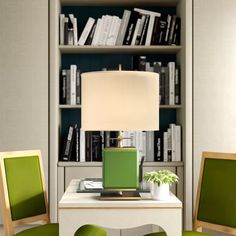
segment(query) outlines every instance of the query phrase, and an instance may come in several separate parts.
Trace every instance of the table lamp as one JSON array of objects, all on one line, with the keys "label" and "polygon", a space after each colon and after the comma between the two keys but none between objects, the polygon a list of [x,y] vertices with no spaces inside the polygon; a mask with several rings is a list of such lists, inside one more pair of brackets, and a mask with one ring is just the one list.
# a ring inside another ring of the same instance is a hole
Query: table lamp
[{"label": "table lamp", "polygon": [[[82,125],[81,129],[87,131],[150,131],[159,129],[159,76],[157,73],[136,71],[100,71],[96,72],[90,72],[81,74],[82,96]],[[102,196],[118,198],[134,198],[138,197],[136,189],[139,187],[139,156],[136,147],[112,147],[103,149],[103,184],[104,190]],[[122,140],[120,136],[118,142]]]}]

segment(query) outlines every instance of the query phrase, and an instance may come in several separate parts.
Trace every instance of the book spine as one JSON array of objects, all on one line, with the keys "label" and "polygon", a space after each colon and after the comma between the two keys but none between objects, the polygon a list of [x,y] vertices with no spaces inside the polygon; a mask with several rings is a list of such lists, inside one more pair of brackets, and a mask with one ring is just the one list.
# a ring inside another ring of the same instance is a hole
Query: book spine
[{"label": "book spine", "polygon": [[64,45],[64,32],[65,34],[64,30],[65,20],[65,15],[64,14],[60,14],[60,23],[59,21],[60,25],[60,41],[59,39],[60,45]]},{"label": "book spine", "polygon": [[74,130],[75,128],[75,161],[78,162],[80,161],[80,152],[79,148],[80,150],[80,146],[79,139],[80,139],[79,134],[79,130],[77,125],[76,124]]},{"label": "book spine", "polygon": [[175,29],[176,17],[178,16],[174,15],[173,14],[170,28],[169,38],[168,39],[168,44],[171,45],[173,40],[174,30]]},{"label": "book spine", "polygon": [[76,76],[77,66],[75,65],[71,65],[70,68],[70,89],[71,99],[71,103],[69,104],[73,105],[76,105]]},{"label": "book spine", "polygon": [[164,162],[168,162],[168,132],[164,132],[163,135],[163,148],[164,158]]},{"label": "book spine", "polygon": [[146,148],[147,156],[146,161],[151,162],[155,161],[154,160],[154,131],[147,131],[146,134]]},{"label": "book spine", "polygon": [[154,22],[153,31],[151,39],[151,45],[155,45],[157,41],[158,29],[159,17],[156,16]]},{"label": "book spine", "polygon": [[155,17],[155,15],[150,15],[149,23],[148,26],[147,35],[145,43],[146,46],[150,46],[151,44],[151,40],[153,32]]},{"label": "book spine", "polygon": [[70,70],[66,70],[66,75],[67,73],[66,78],[66,104],[69,105],[71,104],[71,85],[70,72],[71,74]]},{"label": "book spine", "polygon": [[175,62],[170,62],[168,63],[169,75],[169,105],[174,105],[175,103]]},{"label": "book spine", "polygon": [[162,76],[165,78],[163,78],[165,86],[164,84],[165,103],[163,104],[168,105],[169,105],[169,71],[168,67],[163,67],[164,72],[163,72]]},{"label": "book spine", "polygon": [[141,19],[138,19],[136,24],[133,36],[131,43],[132,46],[134,46],[137,38],[139,27],[140,27]]},{"label": "book spine", "polygon": [[175,129],[176,141],[176,161],[181,161],[181,127],[180,125],[176,125]]},{"label": "book spine", "polygon": [[139,45],[140,43],[142,33],[144,25],[145,19],[146,19],[146,15],[142,15],[140,22],[140,23],[137,35],[135,42],[135,45]]},{"label": "book spine", "polygon": [[146,71],[146,56],[140,56],[139,59],[138,70],[141,71]]},{"label": "book spine", "polygon": [[76,104],[81,104],[81,79],[80,72],[78,69],[76,72]]},{"label": "book spine", "polygon": [[141,37],[140,42],[139,46],[140,45],[144,45],[145,43],[145,41],[147,33],[149,21],[150,16],[148,14],[145,19],[144,25],[143,28]]},{"label": "book spine", "polygon": [[131,43],[133,36],[135,28],[135,26],[139,17],[139,13],[137,12],[132,11],[131,14],[128,24],[126,31],[125,36],[123,43],[123,45],[131,45]]},{"label": "book spine", "polygon": [[97,21],[97,25],[94,33],[94,37],[93,37],[91,45],[95,46],[98,45],[99,34],[101,30],[102,25],[101,24],[101,19],[100,17]]},{"label": "book spine", "polygon": [[173,124],[170,124],[171,136],[171,151],[172,149],[171,154],[171,161],[176,161],[176,136],[175,132],[176,134],[175,126],[177,125]]},{"label": "book spine", "polygon": [[66,97],[67,89],[66,91],[67,79],[67,73],[65,69],[63,69],[61,73],[60,88],[60,104],[66,104]]},{"label": "book spine", "polygon": [[68,42],[68,32],[69,34],[68,29],[69,19],[70,18],[66,17],[64,19],[64,43],[62,44],[66,45],[70,44]]},{"label": "book spine", "polygon": [[145,162],[147,159],[147,154],[146,143],[147,135],[145,131],[143,131],[142,134],[142,145],[143,155]]},{"label": "book spine", "polygon": [[68,129],[68,131],[63,147],[61,160],[64,161],[69,161],[71,156],[71,154],[73,143],[73,137],[74,127],[70,125]]},{"label": "book spine", "polygon": [[172,16],[168,14],[167,19],[167,25],[165,37],[165,44],[168,44],[169,35],[170,31],[171,20]]},{"label": "book spine", "polygon": [[92,131],[91,140],[91,160],[94,161],[102,161],[102,138],[100,134],[100,131],[94,131],[93,133]]},{"label": "book spine", "polygon": [[181,24],[180,19],[178,16],[176,19],[176,22],[174,32],[172,43],[172,44],[179,45],[180,45],[180,29],[181,27],[180,22]]},{"label": "book spine", "polygon": [[181,69],[177,68],[175,70],[175,104],[180,104],[180,70]]},{"label": "book spine", "polygon": [[94,23],[95,23],[95,19],[91,17],[90,16],[85,26],[81,35],[79,39],[78,44],[82,46],[84,45],[89,34],[92,28]]},{"label": "book spine", "polygon": [[172,141],[171,136],[171,130],[169,127],[167,130],[167,145],[168,143],[167,148],[167,153],[168,161],[171,162],[172,160],[172,148],[171,150],[172,146],[171,141]]},{"label": "book spine", "polygon": [[73,25],[74,39],[74,45],[78,45],[78,31],[77,22],[77,18],[74,17],[73,21]]},{"label": "book spine", "polygon": [[128,10],[124,10],[123,16],[121,22],[121,24],[119,29],[118,36],[116,41],[116,45],[123,45],[123,43],[126,31],[129,21],[131,13],[132,12]]},{"label": "book spine", "polygon": [[166,14],[162,14],[159,20],[158,31],[157,39],[157,43],[156,44],[160,45],[164,45],[165,43],[165,39],[167,24],[167,16]]},{"label": "book spine", "polygon": [[85,131],[80,130],[80,162],[85,162]]},{"label": "book spine", "polygon": [[155,131],[154,134],[154,161],[159,162],[160,162],[164,161],[163,154],[163,132],[161,131]]},{"label": "book spine", "polygon": [[88,162],[92,161],[91,156],[91,131],[86,131],[85,134],[85,158],[86,162]]}]

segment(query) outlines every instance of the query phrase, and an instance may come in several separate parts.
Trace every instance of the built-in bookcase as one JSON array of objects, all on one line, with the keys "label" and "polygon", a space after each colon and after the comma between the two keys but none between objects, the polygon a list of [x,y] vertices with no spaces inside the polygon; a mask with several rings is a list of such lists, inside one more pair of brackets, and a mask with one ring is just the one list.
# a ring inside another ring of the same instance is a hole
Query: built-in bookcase
[{"label": "built-in bookcase", "polygon": [[[191,31],[192,22],[191,9],[191,1],[185,0],[141,0],[137,1],[127,0],[112,1],[106,0],[51,0],[50,5],[50,94],[50,191],[51,217],[55,222],[57,219],[57,204],[71,178],[94,177],[101,177],[102,169],[102,163],[88,162],[83,163],[77,162],[59,162],[59,154],[61,146],[61,137],[65,136],[66,130],[69,124],[74,123],[81,125],[81,105],[63,105],[59,104],[59,79],[61,69],[69,69],[70,64],[76,64],[81,72],[100,70],[105,67],[116,69],[120,63],[123,69],[128,70],[132,70],[132,61],[134,56],[146,56],[148,61],[164,61],[162,62],[174,61],[181,67],[181,104],[177,105],[160,105],[160,127],[166,129],[170,123],[176,123],[182,126],[182,162],[150,162],[144,163],[144,171],[155,170],[162,168],[167,168],[177,173],[180,177],[180,183],[172,188],[173,190],[184,203],[185,228],[191,228],[192,206],[192,106],[192,75],[191,48],[192,44]],[[122,18],[124,9],[132,9],[135,7],[164,13],[175,14],[181,18],[181,44],[168,46],[164,45],[152,46],[77,46],[59,45],[59,13],[67,14],[72,13],[77,17],[79,32],[80,33],[84,26],[89,16],[96,18],[106,14],[116,15]]]}]

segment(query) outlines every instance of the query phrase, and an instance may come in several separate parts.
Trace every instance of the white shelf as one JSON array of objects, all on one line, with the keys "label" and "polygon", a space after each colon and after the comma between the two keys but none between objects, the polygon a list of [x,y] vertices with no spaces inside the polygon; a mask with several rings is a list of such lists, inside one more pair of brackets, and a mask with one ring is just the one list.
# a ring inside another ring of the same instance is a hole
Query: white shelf
[{"label": "white shelf", "polygon": [[60,0],[62,6],[105,6],[146,6],[150,5],[167,6],[175,6],[178,4],[179,0],[133,0],[129,1],[125,0]]},{"label": "white shelf", "polygon": [[182,47],[173,45],[171,46],[161,46],[163,45],[158,46],[152,45],[154,46],[89,46],[75,46],[63,45],[59,45],[59,49],[62,54],[81,54],[94,54],[98,53],[105,54],[114,53],[118,54],[122,53],[129,54],[138,54],[142,53],[149,54],[154,54],[158,53],[171,54],[176,53],[181,50]]},{"label": "white shelf", "polygon": [[[58,166],[61,167],[102,167],[102,162],[58,162]],[[144,162],[143,166],[146,167],[179,167],[184,166],[184,163],[182,162]]]}]

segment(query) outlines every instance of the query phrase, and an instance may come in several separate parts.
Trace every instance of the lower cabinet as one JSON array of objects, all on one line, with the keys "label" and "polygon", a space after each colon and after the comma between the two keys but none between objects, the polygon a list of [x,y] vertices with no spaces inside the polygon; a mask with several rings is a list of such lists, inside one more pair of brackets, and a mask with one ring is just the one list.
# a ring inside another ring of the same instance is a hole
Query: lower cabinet
[{"label": "lower cabinet", "polygon": [[[64,192],[72,179],[91,178],[102,178],[102,163],[76,163],[72,164],[68,163],[64,164],[65,163],[59,163],[58,172],[58,201],[60,200]],[[172,162],[169,167],[167,164],[162,163],[158,165],[157,163],[144,163],[143,173],[151,171],[157,171],[162,169],[166,169],[170,170],[175,173],[179,176],[180,180],[178,184],[173,184],[171,187],[171,191],[178,196],[179,200],[183,200],[183,164],[178,162],[178,165],[174,165]],[[111,236],[142,236],[145,234],[156,231],[159,231],[159,227],[155,225],[146,225],[135,228],[121,230],[113,229],[107,229],[108,234]]]}]

